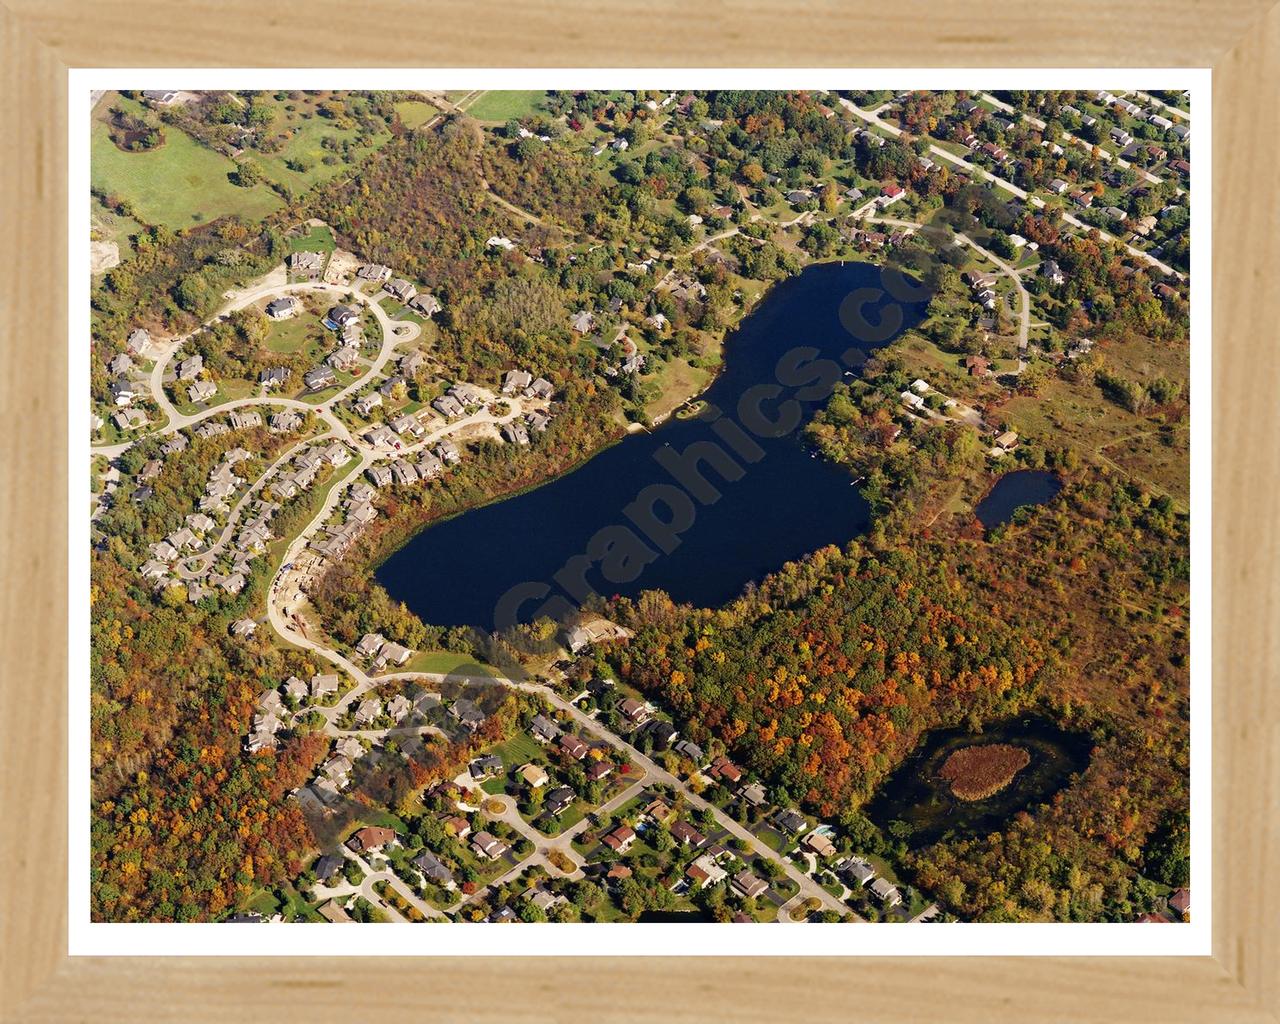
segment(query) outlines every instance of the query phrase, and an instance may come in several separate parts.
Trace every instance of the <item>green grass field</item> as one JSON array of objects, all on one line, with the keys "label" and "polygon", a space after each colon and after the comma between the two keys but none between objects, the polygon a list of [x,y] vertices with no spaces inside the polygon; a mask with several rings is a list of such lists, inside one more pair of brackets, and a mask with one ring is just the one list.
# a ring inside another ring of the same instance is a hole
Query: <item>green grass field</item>
[{"label": "green grass field", "polygon": [[332,253],[336,245],[331,229],[326,226],[312,226],[305,235],[290,238],[289,242],[290,252],[296,252],[303,251]]},{"label": "green grass field", "polygon": [[468,114],[481,121],[489,121],[504,122],[512,118],[522,118],[543,109],[544,91],[490,91],[485,93],[471,105],[466,108]]},{"label": "green grass field", "polygon": [[[344,162],[338,154],[324,146],[325,139],[342,141],[356,138],[358,132],[354,129],[340,129],[327,119],[316,115],[290,123],[293,134],[280,151],[272,154],[254,153],[252,158],[259,163],[267,177],[298,192],[302,192],[343,172],[351,169],[352,165]],[[287,166],[287,161],[304,161],[307,169],[300,171]],[[332,163],[323,162],[326,156],[337,157]],[[385,141],[389,136],[383,133],[379,141]],[[369,153],[373,150],[359,150],[358,153]]]},{"label": "green grass field", "polygon": [[283,205],[281,199],[263,184],[247,189],[232,184],[227,175],[235,171],[235,162],[204,147],[173,126],[164,126],[165,144],[154,150],[136,153],[123,152],[110,140],[106,123],[94,121],[91,142],[91,186],[129,199],[141,221],[180,230],[232,214],[251,220],[260,219]]},{"label": "green grass field", "polygon": [[265,347],[270,351],[283,354],[291,354],[305,349],[309,358],[317,359],[323,350],[323,335],[315,320],[304,311],[288,319],[277,321],[270,321]]},{"label": "green grass field", "polygon": [[498,675],[497,669],[478,663],[464,654],[448,651],[418,651],[400,671],[446,674],[457,672],[465,672],[471,675],[485,674],[494,676]]},{"label": "green grass field", "polygon": [[125,217],[108,210],[96,199],[92,201],[91,214],[91,225],[103,240],[116,242],[120,249],[121,260],[126,259],[132,252],[130,238],[143,230],[143,225],[133,218]]},{"label": "green grass field", "polygon": [[416,129],[440,112],[433,105],[423,101],[405,100],[394,103],[395,109],[404,125],[411,129]]}]

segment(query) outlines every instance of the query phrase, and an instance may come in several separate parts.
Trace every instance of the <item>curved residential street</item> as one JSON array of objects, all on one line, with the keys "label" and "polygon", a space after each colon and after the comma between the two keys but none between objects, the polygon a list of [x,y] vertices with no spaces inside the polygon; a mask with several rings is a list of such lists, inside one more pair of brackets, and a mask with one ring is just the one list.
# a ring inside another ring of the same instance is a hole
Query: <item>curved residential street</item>
[{"label": "curved residential street", "polygon": [[[115,458],[140,441],[152,437],[169,435],[198,423],[209,417],[241,408],[260,405],[284,407],[320,414],[337,434],[350,441],[348,429],[328,411],[380,373],[398,345],[414,340],[421,332],[419,325],[410,321],[393,321],[373,298],[379,293],[366,295],[347,286],[315,282],[298,282],[290,284],[266,284],[253,287],[237,294],[199,328],[173,341],[156,361],[149,376],[151,396],[167,419],[164,425],[131,441],[109,446],[91,447],[91,455]],[[228,314],[262,299],[286,294],[319,291],[337,298],[353,295],[355,301],[368,307],[381,327],[382,343],[378,353],[365,373],[329,398],[317,404],[300,400],[264,395],[225,402],[190,414],[179,414],[164,390],[164,376],[173,358],[194,335]]]}]

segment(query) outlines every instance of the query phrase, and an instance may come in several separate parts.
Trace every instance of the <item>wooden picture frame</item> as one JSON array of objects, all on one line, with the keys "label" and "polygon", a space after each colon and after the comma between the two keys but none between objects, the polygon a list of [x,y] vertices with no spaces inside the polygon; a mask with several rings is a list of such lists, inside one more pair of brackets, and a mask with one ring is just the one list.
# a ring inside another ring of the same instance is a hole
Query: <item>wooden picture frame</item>
[{"label": "wooden picture frame", "polygon": [[[910,0],[893,15],[825,0],[806,6],[696,8],[664,2],[642,11],[563,0],[536,9],[485,3],[416,6],[387,0],[356,7],[327,2],[262,6],[235,0],[203,9],[169,0],[102,6],[71,0],[7,0],[0,8],[0,57],[6,149],[1,197],[11,256],[0,279],[3,411],[0,547],[4,692],[0,741],[0,922],[3,1019],[15,1021],[116,1020],[339,1019],[360,1010],[469,1021],[788,1019],[793,1016],[909,1020],[1134,1020],[1262,1022],[1280,1020],[1280,903],[1274,870],[1280,815],[1280,702],[1271,690],[1280,668],[1270,630],[1280,596],[1276,532],[1266,527],[1276,490],[1277,366],[1268,345],[1280,320],[1280,292],[1269,279],[1280,254],[1272,210],[1280,148],[1274,128],[1280,85],[1280,8],[1249,0],[1205,7],[1183,0],[1132,8],[1093,1],[1019,8],[987,2],[945,6]],[[1200,958],[804,959],[797,958],[541,959],[70,958],[67,954],[67,478],[70,471],[66,430],[67,68],[78,66],[277,66],[292,62],[313,66],[832,66],[1152,66],[1213,67],[1214,403],[1213,956]]]}]

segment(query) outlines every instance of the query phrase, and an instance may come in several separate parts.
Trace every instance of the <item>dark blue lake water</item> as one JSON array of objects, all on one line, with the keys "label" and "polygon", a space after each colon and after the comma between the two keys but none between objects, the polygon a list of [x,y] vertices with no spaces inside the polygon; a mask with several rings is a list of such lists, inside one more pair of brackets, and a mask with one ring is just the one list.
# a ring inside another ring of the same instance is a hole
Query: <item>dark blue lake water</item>
[{"label": "dark blue lake water", "polygon": [[1058,477],[1051,472],[1042,470],[1018,470],[1004,474],[975,509],[975,514],[986,530],[990,530],[1009,521],[1019,507],[1043,504],[1049,501],[1058,494],[1062,486]]},{"label": "dark blue lake water", "polygon": [[378,567],[378,582],[428,623],[494,629],[548,614],[559,618],[588,593],[631,596],[659,588],[678,601],[718,607],[782,564],[831,543],[844,543],[865,532],[869,509],[845,470],[815,457],[803,444],[801,427],[825,401],[834,382],[861,365],[851,351],[871,352],[919,321],[926,301],[901,302],[882,291],[880,268],[864,263],[814,265],[776,286],[726,340],[723,371],[703,396],[709,408],[696,419],[671,418],[653,431],[632,434],[569,473],[528,492],[469,511],[423,530]]}]

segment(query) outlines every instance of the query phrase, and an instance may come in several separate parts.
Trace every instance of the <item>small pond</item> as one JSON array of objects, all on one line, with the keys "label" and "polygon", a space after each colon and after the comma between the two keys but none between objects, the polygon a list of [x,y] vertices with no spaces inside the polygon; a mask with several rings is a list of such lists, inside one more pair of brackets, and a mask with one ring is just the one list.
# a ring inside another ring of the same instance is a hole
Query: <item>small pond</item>
[{"label": "small pond", "polygon": [[975,514],[986,530],[990,530],[1009,521],[1019,507],[1047,503],[1061,491],[1062,483],[1054,473],[1043,470],[1018,470],[1007,473],[1000,477],[991,490],[976,507]]},{"label": "small pond", "polygon": [[[867,816],[887,833],[891,822],[903,821],[912,829],[906,843],[913,849],[932,844],[947,835],[968,836],[1001,829],[1014,814],[1046,802],[1088,766],[1093,742],[1087,735],[1067,732],[1046,718],[1028,717],[985,726],[980,734],[961,728],[935,730],[925,735],[903,764],[889,777],[865,809]],[[1007,783],[982,799],[961,799],[954,794],[953,783],[942,776],[948,761],[958,750],[999,745],[1015,748],[1027,754]]]}]

